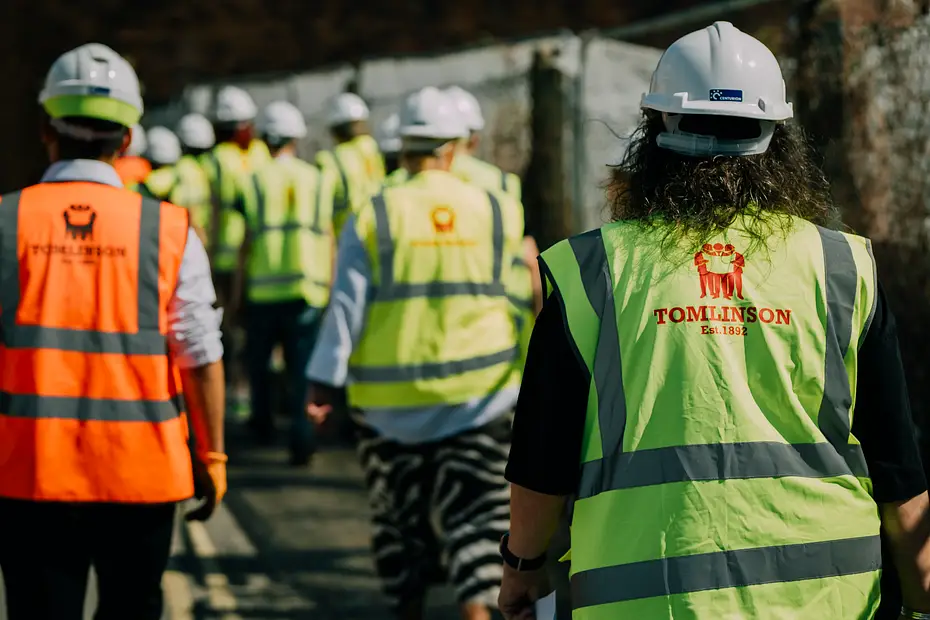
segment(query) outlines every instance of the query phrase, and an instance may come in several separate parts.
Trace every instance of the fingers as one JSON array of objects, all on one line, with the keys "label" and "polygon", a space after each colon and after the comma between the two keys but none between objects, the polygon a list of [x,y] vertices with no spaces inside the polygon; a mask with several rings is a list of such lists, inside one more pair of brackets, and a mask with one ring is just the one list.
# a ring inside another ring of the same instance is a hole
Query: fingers
[{"label": "fingers", "polygon": [[307,408],[307,416],[318,426],[322,425],[332,411],[333,407],[330,405],[319,405],[311,403],[308,403]]},{"label": "fingers", "polygon": [[217,503],[215,495],[211,494],[205,498],[203,503],[197,508],[189,512],[185,516],[185,520],[190,521],[206,521],[211,517],[217,507]]}]

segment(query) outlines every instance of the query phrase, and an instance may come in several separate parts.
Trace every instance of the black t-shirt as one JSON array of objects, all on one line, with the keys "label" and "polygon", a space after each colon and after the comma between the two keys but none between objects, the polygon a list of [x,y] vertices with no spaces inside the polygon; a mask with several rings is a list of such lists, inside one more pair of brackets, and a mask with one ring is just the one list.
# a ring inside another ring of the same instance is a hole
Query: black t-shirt
[{"label": "black t-shirt", "polygon": [[[505,477],[511,482],[541,493],[553,495],[572,495],[577,489],[585,414],[589,390],[587,377],[568,340],[558,291],[553,291],[544,304],[531,338],[522,387],[516,410],[511,451]],[[873,321],[860,350],[852,433],[861,443],[873,484],[875,501],[882,503],[907,500],[918,495],[927,489],[916,438],[898,344],[895,321],[879,284],[876,310]]]}]

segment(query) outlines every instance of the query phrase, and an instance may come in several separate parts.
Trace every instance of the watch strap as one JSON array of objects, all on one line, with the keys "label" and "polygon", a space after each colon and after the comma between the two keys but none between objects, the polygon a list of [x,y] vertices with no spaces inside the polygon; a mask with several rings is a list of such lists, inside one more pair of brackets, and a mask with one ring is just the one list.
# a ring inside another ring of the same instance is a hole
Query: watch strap
[{"label": "watch strap", "polygon": [[520,572],[525,572],[537,570],[544,566],[547,556],[545,553],[535,558],[528,559],[520,557],[512,553],[508,548],[509,536],[509,532],[502,537],[500,545],[500,553],[505,563],[513,569]]}]

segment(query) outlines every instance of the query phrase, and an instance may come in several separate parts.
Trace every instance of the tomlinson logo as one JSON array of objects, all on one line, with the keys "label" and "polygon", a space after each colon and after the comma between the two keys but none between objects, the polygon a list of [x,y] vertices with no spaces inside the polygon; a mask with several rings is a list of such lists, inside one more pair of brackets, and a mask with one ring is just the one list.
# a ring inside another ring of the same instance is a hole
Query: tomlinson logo
[{"label": "tomlinson logo", "polygon": [[66,233],[71,235],[72,239],[93,240],[93,229],[97,215],[95,211],[88,205],[71,205],[63,214],[66,227]]},{"label": "tomlinson logo", "polygon": [[431,213],[431,218],[435,231],[440,234],[453,232],[455,224],[455,213],[449,206],[436,206]]},{"label": "tomlinson logo", "polygon": [[694,263],[697,267],[700,279],[701,298],[705,298],[709,292],[712,298],[717,299],[722,295],[728,300],[733,298],[734,292],[739,299],[744,299],[742,292],[742,273],[745,266],[745,260],[742,254],[736,251],[733,245],[713,244],[705,244],[700,252],[696,253]]},{"label": "tomlinson logo", "polygon": [[[700,298],[721,299],[737,303],[722,305],[692,305],[654,309],[654,315],[658,325],[685,323],[701,323],[701,335],[744,336],[748,334],[747,326],[758,323],[790,326],[792,310],[788,309],[761,307],[738,302],[744,300],[743,274],[746,264],[745,257],[731,244],[706,244],[695,254],[694,263],[698,275]],[[731,325],[713,325],[716,323],[728,323]]]}]

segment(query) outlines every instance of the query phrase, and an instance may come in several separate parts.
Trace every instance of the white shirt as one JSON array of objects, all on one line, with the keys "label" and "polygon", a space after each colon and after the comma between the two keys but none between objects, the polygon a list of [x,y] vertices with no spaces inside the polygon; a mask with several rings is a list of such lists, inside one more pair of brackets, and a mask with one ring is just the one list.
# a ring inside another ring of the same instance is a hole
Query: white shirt
[{"label": "white shirt", "polygon": [[[213,308],[216,300],[208,259],[204,246],[193,230],[189,229],[186,245],[179,272],[177,285],[168,307],[168,340],[176,365],[182,369],[203,366],[220,360],[223,355],[220,327],[222,310]],[[43,175],[41,182],[93,182],[122,188],[123,184],[115,169],[104,162],[93,160],[64,160],[52,164]]]}]

